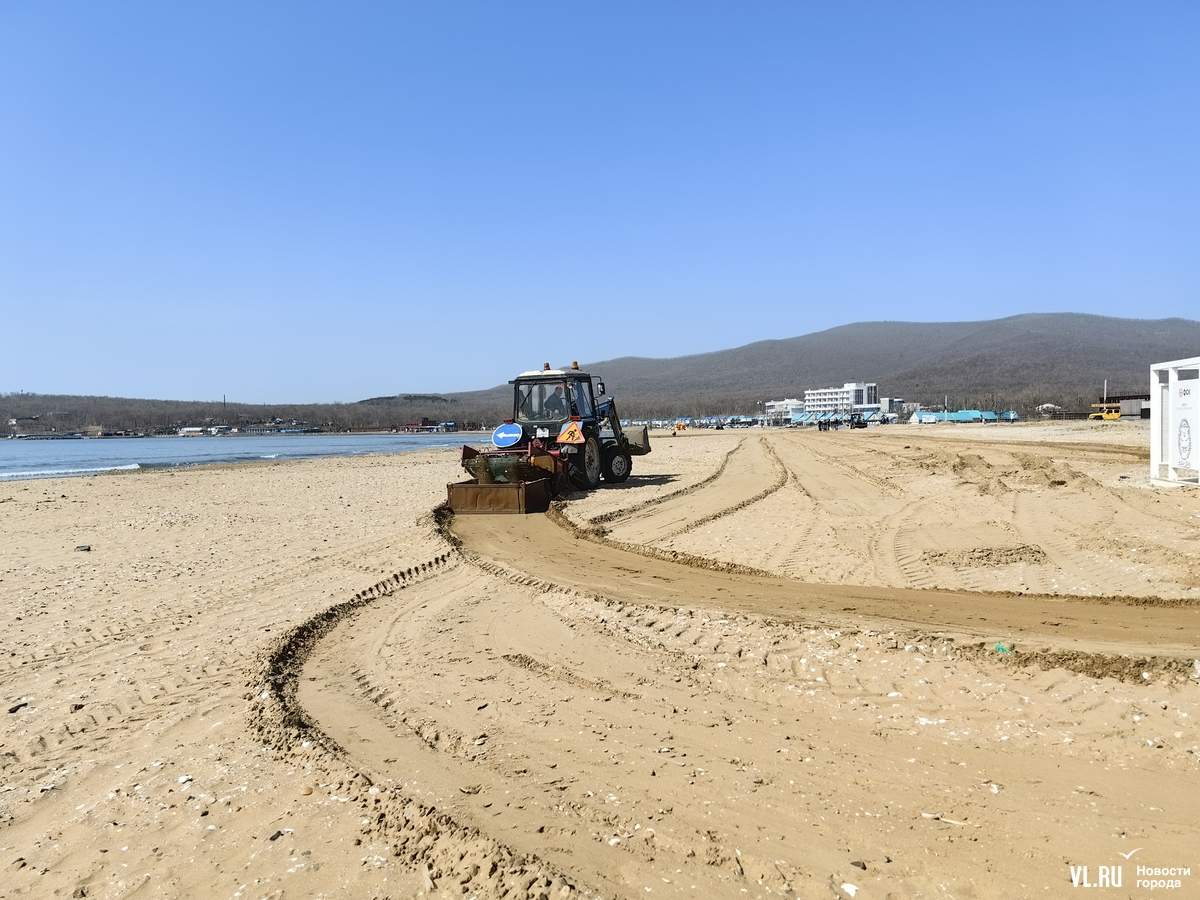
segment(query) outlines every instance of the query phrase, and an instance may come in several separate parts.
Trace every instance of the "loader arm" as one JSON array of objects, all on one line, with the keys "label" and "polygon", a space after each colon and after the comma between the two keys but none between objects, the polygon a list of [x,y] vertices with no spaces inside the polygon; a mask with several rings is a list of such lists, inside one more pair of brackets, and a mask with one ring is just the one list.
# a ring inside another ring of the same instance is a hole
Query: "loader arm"
[{"label": "loader arm", "polygon": [[607,424],[612,430],[613,436],[618,444],[624,445],[626,440],[621,428],[619,415],[615,407],[615,402],[613,398],[609,397],[604,399],[597,404],[597,417],[602,423],[607,419]]}]

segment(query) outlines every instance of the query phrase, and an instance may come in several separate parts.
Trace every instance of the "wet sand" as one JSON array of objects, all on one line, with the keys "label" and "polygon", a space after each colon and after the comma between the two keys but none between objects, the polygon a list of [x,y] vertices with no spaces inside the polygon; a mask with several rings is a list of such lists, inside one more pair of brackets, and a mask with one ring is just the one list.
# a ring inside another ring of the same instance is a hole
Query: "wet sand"
[{"label": "wet sand", "polygon": [[1136,885],[1136,866],[1200,866],[1193,835],[1200,792],[1200,576],[1200,494],[1149,485],[1143,424],[895,427],[852,432],[742,431],[659,437],[625,486],[600,489],[545,516],[448,518],[432,514],[459,473],[453,451],[0,485],[0,596],[6,621],[0,844],[4,896],[173,897],[595,896],[1006,897],[1067,895],[1082,866],[1123,865],[1123,896],[1150,896]]}]

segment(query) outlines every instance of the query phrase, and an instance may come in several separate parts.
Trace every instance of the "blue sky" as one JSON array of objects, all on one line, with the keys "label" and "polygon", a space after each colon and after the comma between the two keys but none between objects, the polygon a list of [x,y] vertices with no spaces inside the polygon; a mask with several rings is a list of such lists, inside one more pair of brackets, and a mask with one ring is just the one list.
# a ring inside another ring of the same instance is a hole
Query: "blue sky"
[{"label": "blue sky", "polygon": [[1200,4],[1160,2],[848,3],[42,3],[0,2],[0,390],[263,402],[346,401],[401,392],[466,390],[493,385],[541,362],[687,354],[871,320],[937,321],[992,318],[1032,311],[1076,311],[1118,316],[1197,318],[1200,277]]}]

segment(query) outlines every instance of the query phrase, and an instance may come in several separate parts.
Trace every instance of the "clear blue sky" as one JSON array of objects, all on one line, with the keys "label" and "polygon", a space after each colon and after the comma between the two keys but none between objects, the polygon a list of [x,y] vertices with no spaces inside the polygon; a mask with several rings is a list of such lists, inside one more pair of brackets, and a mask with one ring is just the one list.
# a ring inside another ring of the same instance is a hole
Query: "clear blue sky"
[{"label": "clear blue sky", "polygon": [[399,392],[464,390],[493,385],[541,362],[690,354],[857,321],[986,319],[1030,311],[1076,311],[1129,317],[1200,316],[1200,4],[1193,2],[516,3],[6,2],[0,13],[0,390],[246,401],[347,401]]}]

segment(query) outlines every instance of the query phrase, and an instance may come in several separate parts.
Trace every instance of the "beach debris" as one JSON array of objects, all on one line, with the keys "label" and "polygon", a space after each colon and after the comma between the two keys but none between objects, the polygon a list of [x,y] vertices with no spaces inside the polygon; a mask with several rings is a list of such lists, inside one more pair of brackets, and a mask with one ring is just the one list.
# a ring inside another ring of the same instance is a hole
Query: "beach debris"
[{"label": "beach debris", "polygon": [[1007,646],[1002,642],[998,641],[995,645],[995,651],[1002,653],[1012,653],[1011,646]]},{"label": "beach debris", "polygon": [[313,790],[312,786],[308,785],[304,785],[300,791],[301,795],[308,796],[312,794]]},{"label": "beach debris", "polygon": [[842,891],[852,898],[856,895],[859,889],[857,886],[847,882],[840,885]]},{"label": "beach debris", "polygon": [[459,789],[461,793],[469,795],[479,794],[483,786],[480,784],[473,784],[460,787]]},{"label": "beach debris", "polygon": [[8,708],[8,713],[13,714],[17,712],[24,707],[28,706],[28,701],[21,701],[12,706]]},{"label": "beach debris", "polygon": [[[930,813],[922,812],[921,816],[926,819],[945,822],[945,823],[958,826],[966,826],[972,824],[965,821],[954,820],[944,816],[942,813]],[[981,827],[976,824],[971,827]]]},{"label": "beach debris", "polygon": [[82,545],[77,545],[75,548],[75,552],[91,552],[91,546],[87,544]]},{"label": "beach debris", "polygon": [[849,863],[853,866],[866,871],[867,867],[866,862],[859,860],[854,860]]}]

